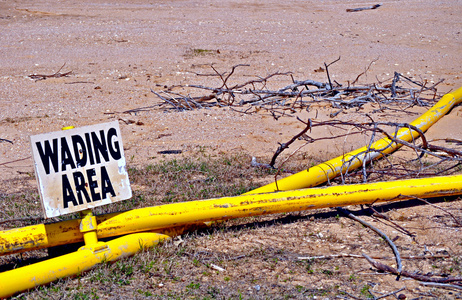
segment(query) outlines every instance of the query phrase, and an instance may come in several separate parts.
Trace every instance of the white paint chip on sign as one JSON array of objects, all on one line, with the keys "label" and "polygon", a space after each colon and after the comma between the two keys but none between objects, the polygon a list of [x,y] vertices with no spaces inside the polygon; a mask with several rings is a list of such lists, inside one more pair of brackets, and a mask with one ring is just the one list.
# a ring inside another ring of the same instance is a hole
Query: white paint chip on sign
[{"label": "white paint chip on sign", "polygon": [[107,123],[48,133],[31,136],[31,144],[39,190],[46,218],[54,217],[95,207],[131,198],[132,194],[128,177],[121,136],[118,121]]}]

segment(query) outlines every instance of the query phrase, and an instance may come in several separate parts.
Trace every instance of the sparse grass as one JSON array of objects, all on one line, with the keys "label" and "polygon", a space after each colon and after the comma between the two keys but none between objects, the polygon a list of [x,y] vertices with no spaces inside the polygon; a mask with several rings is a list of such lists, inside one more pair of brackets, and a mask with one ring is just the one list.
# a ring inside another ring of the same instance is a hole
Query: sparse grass
[{"label": "sparse grass", "polygon": [[20,117],[12,118],[8,117],[0,121],[1,124],[1,122],[10,123],[15,123],[26,122],[31,120],[35,118],[36,119],[48,118],[50,117],[46,114],[42,116],[38,116],[30,117],[31,116],[25,117]]},{"label": "sparse grass", "polygon": [[273,171],[259,168],[249,168],[251,156],[240,153],[228,156],[214,157],[200,150],[193,156],[176,158],[168,160],[164,159],[156,163],[146,165],[145,167],[133,168],[128,169],[129,177],[132,184],[133,195],[131,199],[95,209],[98,214],[132,209],[142,207],[171,203],[238,195],[261,186],[256,182],[260,179],[269,177]]},{"label": "sparse grass", "polygon": [[[340,248],[346,253],[384,251],[383,242],[372,233],[326,209],[313,214],[303,213],[244,218],[217,224],[208,229],[183,235],[180,243],[165,242],[155,247],[146,249],[134,256],[116,262],[99,264],[92,270],[73,279],[64,279],[22,294],[20,299],[145,299],[293,299],[334,298],[344,290],[361,298],[371,298],[369,282],[373,282],[377,277],[358,274],[362,270],[370,268],[364,261],[353,259],[322,259],[298,260],[298,256],[330,254]],[[135,196],[130,200],[99,208],[99,213],[198,199],[237,195],[259,186],[258,180],[274,178],[271,170],[249,168],[250,157],[244,154],[217,157],[208,155],[205,150],[188,157],[181,157],[169,160],[164,159],[144,167],[131,168],[129,174]],[[448,259],[421,261],[406,261],[406,268],[427,271],[445,272],[460,277],[462,267],[460,256],[455,255]],[[8,204],[13,212],[21,216],[36,208],[25,202],[38,201],[38,195],[32,191],[23,194],[1,195],[3,202]],[[45,257],[46,251],[36,251],[8,258],[1,258],[11,268],[32,262],[32,257]],[[408,243],[404,247],[417,253],[421,250],[419,245]],[[383,282],[380,288],[391,290],[395,289]],[[212,264],[224,268],[223,272],[212,269]],[[457,201],[447,201],[446,205],[455,205]],[[460,249],[461,241],[459,237],[455,242]],[[405,243],[402,238],[396,243]],[[395,282],[392,275],[389,282]],[[396,217],[394,222],[402,222]],[[412,222],[406,218],[403,222]]]},{"label": "sparse grass", "polygon": [[260,169],[246,168],[251,158],[243,154],[239,154],[231,157],[215,158],[205,155],[201,155],[194,157],[186,157],[170,160],[163,160],[156,164],[149,165],[143,169],[137,169],[132,171],[129,175],[132,181],[143,186],[143,194],[145,198],[156,197],[156,201],[165,202],[177,202],[211,198],[223,196],[231,196],[238,195],[249,190],[257,187],[258,185],[254,183],[254,179],[260,177],[268,175]]},{"label": "sparse grass", "polygon": [[14,194],[10,194],[0,193],[0,219],[25,219],[18,224],[22,226],[28,225],[32,225],[43,222],[39,216],[41,216],[42,211],[41,210],[40,198],[37,192],[35,191],[24,190],[22,193]]},{"label": "sparse grass", "polygon": [[369,290],[371,287],[368,284],[364,285],[361,289],[361,294],[367,298],[375,298],[370,294]]},{"label": "sparse grass", "polygon": [[191,48],[186,51],[185,56],[189,57],[202,56],[211,55],[215,55],[220,54],[220,50],[216,49],[209,49],[195,48]]}]

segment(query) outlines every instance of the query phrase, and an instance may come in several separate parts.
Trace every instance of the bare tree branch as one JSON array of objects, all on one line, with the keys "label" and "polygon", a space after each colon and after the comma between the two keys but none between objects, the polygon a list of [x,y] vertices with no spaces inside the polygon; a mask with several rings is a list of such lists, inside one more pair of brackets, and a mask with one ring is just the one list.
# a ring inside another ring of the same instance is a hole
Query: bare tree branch
[{"label": "bare tree branch", "polygon": [[[348,217],[354,220],[371,229],[382,237],[389,245],[392,249],[395,256],[396,261],[397,265],[396,275],[398,275],[397,281],[398,280],[402,271],[402,264],[399,252],[396,247],[394,243],[389,239],[387,235],[382,232],[382,231],[368,223],[360,219],[347,210],[337,206],[337,210]],[[366,259],[368,258],[365,255]]]},{"label": "bare tree branch", "polygon": [[394,268],[376,261],[364,253],[363,255],[373,267],[384,272],[399,276],[400,275],[417,280],[424,282],[441,283],[445,283],[462,282],[462,277],[455,277],[451,276],[440,278],[436,278],[424,275],[412,273],[405,270],[398,272],[398,270]]}]

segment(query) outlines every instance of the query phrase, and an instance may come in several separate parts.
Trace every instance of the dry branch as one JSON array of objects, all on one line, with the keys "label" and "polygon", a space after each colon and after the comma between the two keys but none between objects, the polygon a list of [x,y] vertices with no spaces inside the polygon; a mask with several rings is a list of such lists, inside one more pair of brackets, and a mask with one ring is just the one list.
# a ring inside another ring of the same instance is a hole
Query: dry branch
[{"label": "dry branch", "polygon": [[[342,170],[346,170],[341,175],[342,184],[344,184],[347,177],[352,178],[357,175],[362,176],[364,182],[368,181],[370,175],[374,174],[380,177],[388,176],[398,179],[411,176],[434,176],[445,173],[462,165],[462,155],[459,155],[460,150],[439,146],[434,146],[428,142],[423,132],[418,128],[406,123],[382,122],[360,122],[348,121],[330,120],[328,121],[311,121],[310,128],[314,130],[317,127],[329,127],[346,132],[331,136],[314,138],[305,133],[300,136],[297,134],[294,138],[305,140],[306,144],[301,147],[305,146],[318,141],[336,139],[359,134],[363,135],[369,133],[369,141],[366,150],[344,160]],[[383,161],[390,165],[377,169],[375,165],[367,158],[374,154],[383,153],[387,148],[400,143],[404,148],[408,148],[415,152],[416,158],[407,160],[403,162],[399,166],[394,163],[385,154]],[[418,133],[420,138],[421,144],[417,144],[418,138],[414,138],[411,143],[397,138],[397,131],[402,128],[407,128]],[[391,141],[382,148],[374,148],[373,145],[377,137],[377,132],[382,134]],[[350,165],[357,160],[364,160],[363,168],[349,173]],[[433,156],[437,161],[429,165],[427,162],[422,160],[423,155]],[[441,164],[445,164],[445,168],[436,172],[426,172],[426,170],[434,169]],[[391,134],[385,127],[391,127],[393,130]],[[418,162],[418,166],[414,168],[415,162]],[[431,150],[440,150],[438,153]],[[301,122],[305,125],[308,123]]]},{"label": "dry branch", "polygon": [[30,77],[32,79],[37,80],[35,81],[45,80],[48,78],[53,78],[66,77],[73,73],[71,71],[64,73],[60,73],[60,72],[65,65],[64,63],[63,65],[58,71],[53,74],[46,75],[42,74],[34,74],[27,76]]},{"label": "dry branch", "polygon": [[419,284],[426,286],[436,287],[440,288],[451,289],[455,289],[462,290],[462,285],[448,284],[443,283],[427,282],[420,282]]},{"label": "dry branch", "polygon": [[0,138],[0,142],[7,142],[13,144],[13,142],[7,139]]},{"label": "dry branch", "polygon": [[[400,275],[417,280],[424,282],[443,283],[447,283],[462,282],[462,277],[456,277],[450,276],[442,278],[436,278],[424,275],[412,273],[402,269],[399,273],[397,269],[381,263],[376,261],[370,257],[363,253],[363,255],[368,261],[372,266],[381,271],[395,275]],[[462,285],[457,284],[457,285],[462,287]]]},{"label": "dry branch", "polygon": [[381,236],[389,245],[392,249],[395,256],[396,261],[397,265],[396,275],[398,275],[398,280],[402,269],[402,264],[399,252],[391,239],[389,239],[387,235],[377,228],[368,223],[363,220],[360,219],[347,210],[337,206],[337,210],[348,217],[360,223],[364,226],[369,228]]},{"label": "dry branch", "polygon": [[[374,295],[374,300],[377,300],[385,298],[389,296],[393,295],[398,299],[403,299],[398,296],[397,298],[396,294],[404,290],[405,290],[404,286],[403,288],[401,288],[395,291],[382,295],[378,297],[375,297]],[[369,292],[370,293],[371,293],[370,289]]]},{"label": "dry branch", "polygon": [[410,196],[402,195],[403,197],[412,198],[423,202],[429,205],[441,210],[451,216],[454,221],[458,226],[462,226],[462,222],[457,219],[452,213],[442,207],[432,203],[425,199],[413,196]]},{"label": "dry branch", "polygon": [[303,135],[310,129],[311,129],[311,120],[309,119],[307,123],[304,122],[299,119],[299,121],[300,121],[307,125],[306,126],[301,132],[294,136],[291,140],[286,143],[284,143],[280,144],[280,145],[274,154],[269,165],[273,169],[276,162],[277,157],[286,149],[296,140],[300,138]]},{"label": "dry branch", "polygon": [[[233,66],[230,72],[221,72],[212,66],[213,74],[195,74],[199,76],[206,76],[215,77],[221,81],[221,85],[215,87],[193,84],[167,86],[164,91],[156,91],[155,94],[164,102],[164,106],[176,110],[188,110],[219,106],[241,107],[247,105],[251,105],[243,113],[255,113],[263,109],[276,118],[293,114],[304,109],[309,109],[310,105],[316,103],[329,103],[332,107],[343,110],[362,107],[366,103],[373,103],[380,106],[379,111],[392,110],[405,111],[414,105],[429,106],[434,102],[436,90],[435,85],[427,88],[425,82],[419,82],[396,72],[391,82],[385,82],[355,86],[361,75],[365,74],[376,60],[372,61],[363,73],[359,74],[352,84],[344,86],[336,81],[332,82],[328,67],[340,59],[339,58],[328,64],[324,63],[327,76],[327,82],[320,82],[309,79],[301,80],[296,80],[291,72],[277,72],[241,83],[230,84],[238,67],[249,66],[241,64]],[[292,84],[276,89],[269,88],[271,79],[287,77],[291,78]],[[406,88],[399,85],[400,81],[410,86]],[[170,97],[164,97],[165,93],[171,93]],[[173,90],[182,90],[174,93]],[[192,91],[195,96],[190,96]]]},{"label": "dry branch", "polygon": [[[365,134],[370,136],[367,150],[352,157],[344,164],[345,173],[341,175],[342,184],[347,181],[356,182],[359,177],[364,182],[380,179],[400,179],[404,177],[437,175],[455,172],[462,163],[462,150],[442,145],[436,145],[427,141],[423,132],[414,126],[405,123],[375,122],[371,115],[388,111],[410,114],[409,108],[415,106],[432,106],[436,101],[437,95],[436,84],[428,86],[426,81],[420,81],[395,72],[393,77],[386,81],[369,84],[355,85],[361,76],[366,74],[376,60],[372,61],[365,69],[351,84],[343,85],[331,80],[329,67],[340,59],[324,64],[327,75],[326,82],[317,81],[309,79],[297,80],[291,72],[277,72],[263,76],[259,76],[243,82],[236,82],[237,70],[248,65],[240,64],[232,66],[229,72],[223,72],[211,65],[213,72],[206,74],[195,73],[199,76],[215,77],[220,82],[215,86],[192,84],[165,86],[156,85],[164,90],[150,90],[162,103],[128,110],[123,113],[133,113],[155,109],[169,109],[175,111],[184,111],[216,107],[229,107],[231,110],[245,114],[267,114],[276,119],[287,116],[296,117],[299,112],[311,109],[312,105],[327,104],[336,110],[330,116],[335,119],[341,112],[346,113],[352,109],[356,111],[368,103],[379,108],[366,115],[372,122],[337,121],[311,122],[311,128],[321,126],[344,130],[344,132],[335,136],[312,138],[306,133],[296,135],[287,143],[279,145],[271,160],[268,164],[252,162],[252,166],[276,168],[276,158],[295,140],[305,140],[307,145],[318,141],[346,137],[357,134]],[[362,169],[355,171],[349,171],[349,164],[357,159],[382,152],[390,146],[374,150],[372,146],[379,134],[391,140],[390,145],[400,144],[416,153],[416,159],[397,161],[384,155],[385,167],[379,168],[365,159]],[[396,132],[403,127],[418,133],[419,137],[408,142],[397,138]],[[290,83],[274,89],[275,84],[284,80],[290,79]],[[437,161],[430,164],[422,156],[433,156]]]},{"label": "dry branch", "polygon": [[[354,254],[340,253],[342,254],[337,254],[327,255],[315,256],[299,257],[296,259],[301,260],[306,260],[323,259],[344,258],[359,258],[364,259],[366,258],[362,255]],[[441,254],[442,255],[436,254],[438,255],[429,255],[411,256],[407,255],[401,256],[401,259],[418,260],[430,259],[441,258],[450,258],[450,256]],[[389,260],[395,259],[394,257],[380,256],[369,256],[374,259]]]},{"label": "dry branch", "polygon": [[328,88],[331,90],[333,89],[333,87],[329,72],[329,71],[328,67],[335,63],[339,61],[340,60],[340,56],[339,55],[338,59],[335,60],[328,64],[324,63],[325,68],[329,84]]},{"label": "dry branch", "polygon": [[32,221],[45,220],[45,218],[39,217],[21,217],[23,218],[6,219],[0,220],[0,224],[10,223],[19,222],[28,222]]},{"label": "dry branch", "polygon": [[32,158],[32,156],[27,156],[29,157],[14,160],[1,163],[0,162],[0,166],[7,166],[9,164],[17,162],[26,160]]},{"label": "dry branch", "polygon": [[379,8],[379,7],[383,5],[381,4],[378,4],[374,5],[366,7],[350,9],[346,9],[347,12],[356,12],[366,10],[371,10]]},{"label": "dry branch", "polygon": [[[407,235],[414,239],[415,238],[415,234],[410,232],[406,229],[401,226],[395,222],[394,222],[389,218],[383,214],[379,212],[372,206],[372,205],[368,207],[374,212],[371,217],[375,217],[379,222],[380,220],[376,217],[381,218],[387,221],[394,226],[394,228]],[[383,221],[380,222],[384,223]]]}]

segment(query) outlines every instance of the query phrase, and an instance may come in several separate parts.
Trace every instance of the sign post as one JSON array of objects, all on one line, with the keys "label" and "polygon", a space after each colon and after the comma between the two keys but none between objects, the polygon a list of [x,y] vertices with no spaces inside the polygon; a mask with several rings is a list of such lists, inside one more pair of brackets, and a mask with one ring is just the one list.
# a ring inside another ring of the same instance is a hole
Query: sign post
[{"label": "sign post", "polygon": [[132,194],[128,177],[121,136],[118,121],[100,124],[55,132],[31,136],[31,143],[38,185],[45,217],[49,218],[80,211],[130,198]]}]

